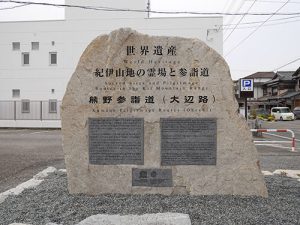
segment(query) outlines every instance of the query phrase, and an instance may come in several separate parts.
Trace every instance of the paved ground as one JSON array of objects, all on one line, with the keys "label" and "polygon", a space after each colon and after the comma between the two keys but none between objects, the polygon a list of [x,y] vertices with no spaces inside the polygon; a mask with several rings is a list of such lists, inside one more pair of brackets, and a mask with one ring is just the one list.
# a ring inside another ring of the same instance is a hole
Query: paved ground
[{"label": "paved ground", "polygon": [[[61,140],[61,130],[55,130],[9,129],[0,129],[0,193],[10,188],[14,187],[18,184],[29,179],[35,174],[49,166],[53,166],[57,168],[64,168],[64,163]],[[296,148],[298,152],[296,153],[290,152],[290,148],[291,144],[270,144],[256,146],[260,155],[261,165],[261,169],[266,170],[273,171],[277,169],[300,169],[300,120],[295,121],[264,122],[262,125],[263,128],[290,129],[294,131],[296,136],[297,142]],[[280,137],[264,133],[263,137],[255,140],[289,140],[283,138],[289,138],[291,134],[285,133],[277,133]]]},{"label": "paved ground", "polygon": [[8,129],[1,129],[0,132],[0,193],[17,185],[18,184],[27,180],[40,171],[49,166],[53,166],[57,168],[64,168],[64,162],[61,141],[61,130],[28,130],[24,129],[20,130]]},{"label": "paved ground", "polygon": [[[230,224],[279,224],[300,224],[299,190],[300,184],[296,179],[279,176],[269,176],[265,177],[269,192],[269,199],[254,197],[210,196],[189,197],[147,196],[104,195],[96,197],[69,195],[66,186],[66,174],[52,174],[52,175],[36,189],[27,190],[19,196],[10,197],[0,206],[0,225],[12,222],[27,222],[40,225],[50,221],[67,224],[73,224],[93,214],[104,213],[138,214],[145,213],[154,213],[166,211],[188,213],[192,220],[193,224],[223,224],[225,220]],[[64,168],[63,154],[61,144],[61,130],[17,130],[1,129],[0,134],[0,193],[20,183],[29,179],[35,174],[49,166],[53,166],[57,168]],[[264,144],[257,146],[261,163],[262,170],[273,171],[277,169],[285,169],[300,170],[300,120],[289,122],[263,122],[262,128],[290,129],[295,132],[297,141],[296,152],[290,152],[291,144]],[[286,133],[279,133],[275,134],[266,134],[254,140],[290,140],[290,135]]]},{"label": "paved ground", "polygon": [[[295,132],[296,142],[296,152],[291,152],[291,143],[281,143],[274,144],[276,143],[269,144],[271,143],[256,145],[260,156],[261,166],[262,170],[266,170],[273,171],[277,169],[285,169],[300,170],[300,120],[296,120],[294,121],[288,121],[266,122],[262,122],[262,128],[277,129],[290,129]],[[261,140],[272,141],[276,140],[281,141],[291,141],[291,133],[264,133],[262,138],[255,138],[255,140]]]}]

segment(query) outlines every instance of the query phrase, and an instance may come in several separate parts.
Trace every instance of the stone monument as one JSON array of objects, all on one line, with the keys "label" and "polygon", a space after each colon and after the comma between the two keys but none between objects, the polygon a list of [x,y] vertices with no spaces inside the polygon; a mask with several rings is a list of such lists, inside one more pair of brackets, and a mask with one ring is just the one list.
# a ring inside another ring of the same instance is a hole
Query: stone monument
[{"label": "stone monument", "polygon": [[90,43],[82,55],[76,69],[69,82],[62,104],[62,123],[63,143],[68,179],[68,186],[70,193],[83,193],[87,194],[116,193],[136,194],[155,193],[167,195],[176,194],[205,195],[218,194],[267,196],[267,190],[258,163],[258,156],[249,130],[244,119],[240,118],[237,112],[238,107],[234,94],[233,85],[227,64],[220,55],[200,40],[175,37],[148,36],[129,29],[120,29],[98,37]]}]

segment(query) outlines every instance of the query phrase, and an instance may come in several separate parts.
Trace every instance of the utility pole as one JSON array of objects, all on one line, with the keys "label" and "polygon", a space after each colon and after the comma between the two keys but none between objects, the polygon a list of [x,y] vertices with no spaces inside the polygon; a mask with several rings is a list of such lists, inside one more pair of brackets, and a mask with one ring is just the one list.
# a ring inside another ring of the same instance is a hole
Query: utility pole
[{"label": "utility pole", "polygon": [[149,19],[150,17],[150,0],[148,0],[147,5],[147,15]]},{"label": "utility pole", "polygon": [[247,96],[245,99],[245,117],[247,121],[247,116],[248,112],[247,114],[248,109],[247,102]]}]

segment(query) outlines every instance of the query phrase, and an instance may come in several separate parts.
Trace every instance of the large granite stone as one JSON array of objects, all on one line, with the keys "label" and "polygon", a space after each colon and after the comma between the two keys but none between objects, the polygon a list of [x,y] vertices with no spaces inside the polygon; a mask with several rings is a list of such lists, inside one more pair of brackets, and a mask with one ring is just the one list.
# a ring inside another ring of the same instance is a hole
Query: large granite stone
[{"label": "large granite stone", "polygon": [[[252,136],[245,121],[237,112],[238,106],[234,94],[233,85],[227,64],[220,55],[200,40],[175,37],[161,37],[144,35],[130,29],[119,29],[108,34],[97,37],[84,51],[67,87],[62,106],[62,123],[63,143],[68,179],[68,188],[71,193],[99,194],[104,193],[158,193],[167,195],[176,194],[207,195],[218,194],[267,196],[267,190],[258,165],[258,155],[252,140]],[[138,175],[133,171],[139,171]]]}]

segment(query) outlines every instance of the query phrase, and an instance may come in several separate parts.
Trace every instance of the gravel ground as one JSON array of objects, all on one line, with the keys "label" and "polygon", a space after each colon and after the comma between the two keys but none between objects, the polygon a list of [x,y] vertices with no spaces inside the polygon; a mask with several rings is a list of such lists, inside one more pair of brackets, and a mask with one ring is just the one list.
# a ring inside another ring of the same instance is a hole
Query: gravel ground
[{"label": "gravel ground", "polygon": [[61,224],[75,224],[92,215],[99,214],[137,214],[171,212],[184,213],[189,214],[193,225],[204,224],[240,224],[244,225],[248,224],[293,225],[300,224],[300,182],[295,179],[277,175],[265,177],[269,192],[269,198],[251,197],[221,196],[173,196],[151,195],[102,195],[95,197],[80,195],[70,195],[67,191],[66,173],[56,172],[48,176],[43,183],[35,189],[26,190],[20,195],[7,198],[5,202],[0,205],[0,225],[6,225],[15,222],[29,223],[36,225],[41,225],[50,222]]}]

